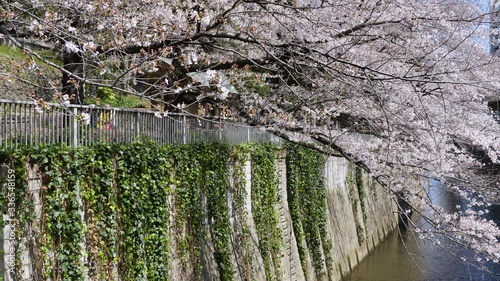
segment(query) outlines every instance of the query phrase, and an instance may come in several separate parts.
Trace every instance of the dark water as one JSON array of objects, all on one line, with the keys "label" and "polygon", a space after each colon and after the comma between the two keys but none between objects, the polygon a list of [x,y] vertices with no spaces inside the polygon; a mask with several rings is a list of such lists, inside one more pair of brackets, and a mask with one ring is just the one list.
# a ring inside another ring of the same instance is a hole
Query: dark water
[{"label": "dark water", "polygon": [[[393,233],[356,268],[351,275],[346,277],[343,281],[464,281],[468,280],[477,281],[500,281],[500,264],[486,263],[482,265],[485,269],[480,269],[481,265],[477,262],[473,252],[461,246],[455,244],[439,236],[440,245],[419,239],[413,231],[398,230]],[[433,202],[449,210],[456,210],[457,205],[466,206],[457,196],[444,191],[434,181],[430,186],[430,194],[433,198]],[[489,213],[483,217],[496,221],[500,225],[500,206],[496,205],[488,207]],[[414,220],[419,223],[421,228],[426,228],[425,223],[414,215]],[[462,256],[474,263],[463,262]]]}]

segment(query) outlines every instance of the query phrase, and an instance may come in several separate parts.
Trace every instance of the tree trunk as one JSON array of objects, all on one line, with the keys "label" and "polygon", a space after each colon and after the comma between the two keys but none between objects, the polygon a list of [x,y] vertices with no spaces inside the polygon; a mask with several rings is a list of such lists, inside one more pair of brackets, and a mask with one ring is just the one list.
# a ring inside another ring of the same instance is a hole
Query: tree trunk
[{"label": "tree trunk", "polygon": [[67,94],[70,98],[72,104],[83,104],[84,96],[84,83],[78,80],[74,77],[83,77],[83,61],[81,55],[77,53],[64,52],[63,63],[64,61],[64,69],[73,74],[73,75],[63,72],[62,79],[62,90],[63,94]]}]

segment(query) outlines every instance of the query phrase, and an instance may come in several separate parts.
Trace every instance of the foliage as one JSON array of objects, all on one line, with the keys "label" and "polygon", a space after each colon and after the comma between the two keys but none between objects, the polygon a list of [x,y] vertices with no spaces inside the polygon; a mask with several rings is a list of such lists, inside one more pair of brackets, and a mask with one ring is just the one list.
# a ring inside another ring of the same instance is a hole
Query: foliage
[{"label": "foliage", "polygon": [[[187,278],[202,279],[201,245],[209,239],[213,245],[215,262],[221,280],[235,280],[235,270],[231,259],[233,251],[239,251],[244,262],[243,276],[251,276],[252,264],[251,242],[246,219],[248,215],[245,208],[246,182],[243,163],[252,157],[252,207],[258,234],[260,250],[264,258],[267,277],[271,280],[279,279],[282,238],[276,209],[279,202],[276,175],[274,171],[276,147],[267,145],[246,145],[232,146],[220,143],[170,146],[159,146],[147,140],[143,140],[127,145],[101,144],[77,149],[65,146],[44,146],[1,152],[0,162],[16,169],[16,217],[21,227],[16,228],[17,244],[26,234],[29,224],[35,225],[39,228],[34,234],[35,244],[34,252],[38,278],[57,280],[84,280],[86,275],[93,280],[165,280],[169,277],[172,256],[180,258],[183,275]],[[27,189],[26,160],[32,167],[38,167],[42,178],[42,187],[39,191],[42,216],[36,217],[32,205],[34,201]],[[238,229],[230,225],[228,204],[239,218]],[[236,250],[231,245],[232,235],[240,242]],[[17,272],[20,272],[20,246],[17,253]],[[6,202],[8,193],[2,190],[0,200]],[[227,194],[230,189],[234,199],[229,203]],[[8,212],[2,203],[1,213]]]},{"label": "foliage", "polygon": [[[185,253],[192,253],[182,255],[183,266],[187,268],[198,260],[205,235],[209,236],[214,248],[214,256],[218,266],[221,280],[233,280],[234,270],[231,263],[230,230],[226,198],[226,194],[228,187],[228,177],[229,145],[215,144],[210,146],[201,144],[190,146],[179,146],[175,148],[172,154],[175,165],[175,185],[177,221],[176,219],[177,229],[186,229],[187,235],[180,239],[180,249]],[[201,279],[201,268],[194,268],[197,272],[197,278]],[[209,229],[202,227],[203,221],[208,222]],[[206,214],[204,210],[204,204],[206,208]]]},{"label": "foliage", "polygon": [[117,193],[115,179],[113,152],[112,148],[108,145],[98,145],[79,154],[81,160],[82,186],[82,191],[83,198],[86,204],[84,209],[86,229],[84,234],[87,242],[87,249],[89,264],[89,273],[90,277],[96,280],[100,280],[113,279],[116,273],[112,270],[116,264],[119,257],[118,252],[118,225],[117,202]]},{"label": "foliage", "polygon": [[[175,200],[172,207],[175,213],[174,225],[176,230],[175,237],[178,242],[178,254],[181,258],[181,268],[183,272],[187,272],[191,265],[199,264],[199,258],[201,251],[202,230],[198,226],[202,225],[203,218],[201,200],[202,202],[202,192],[201,188],[203,179],[201,176],[203,167],[199,161],[199,155],[197,150],[189,149],[189,146],[180,146],[174,148],[172,155],[175,168],[174,173],[173,191],[176,195]],[[201,280],[201,266],[194,266],[195,276],[196,280]]]},{"label": "foliage", "polygon": [[95,92],[95,96],[91,97],[86,97],[84,101],[86,104],[90,104],[114,107],[119,108],[134,108],[141,107],[145,105],[143,101],[139,98],[135,96],[123,94],[116,94],[112,89],[103,87],[97,87],[97,91]]},{"label": "foliage", "polygon": [[0,56],[3,57],[13,58],[18,60],[22,60],[26,59],[26,55],[24,54],[22,50],[18,49],[12,48],[6,45],[1,45],[0,43]]},{"label": "foliage", "polygon": [[360,201],[360,205],[362,213],[362,216],[364,228],[364,232],[367,233],[367,228],[366,230],[367,223],[367,219],[366,200],[365,185],[363,177],[364,177],[363,172],[361,168],[356,166],[355,168],[355,172],[356,188],[358,192],[358,197]]},{"label": "foliage", "polygon": [[163,148],[153,144],[140,142],[131,145],[118,147],[117,163],[118,207],[122,229],[120,235],[122,242],[120,268],[126,280],[138,279],[143,280],[165,280],[168,275],[169,248],[168,243],[168,222],[169,212],[167,203],[169,176],[171,172],[171,164]]},{"label": "foliage", "polygon": [[[367,239],[366,234],[366,219],[367,217],[365,207],[365,199],[364,188],[362,178],[362,170],[350,164],[349,169],[347,176],[346,182],[349,191],[348,195],[351,205],[355,222],[358,244],[360,245]],[[361,215],[359,214],[359,210],[361,210]]]},{"label": "foliage", "polygon": [[279,201],[278,179],[277,179],[275,166],[276,154],[276,147],[256,144],[250,151],[252,166],[251,172],[252,180],[252,192],[251,197],[253,216],[259,240],[259,246],[263,260],[267,280],[277,280],[281,277],[280,256],[280,250],[283,244],[283,239],[280,227],[279,215],[277,212]]},{"label": "foliage", "polygon": [[257,94],[263,97],[267,97],[271,96],[271,90],[269,85],[260,79],[253,77],[244,77],[240,86],[239,84],[237,88],[240,91],[246,91]]},{"label": "foliage", "polygon": [[[1,178],[0,182],[1,186],[0,193],[0,216],[3,215],[7,215],[7,221],[3,220],[3,216],[0,219],[0,225],[2,228],[7,227],[10,231],[14,233],[12,241],[9,235],[9,243],[14,243],[16,244],[14,253],[9,252],[9,256],[14,254],[15,260],[13,265],[10,261],[8,265],[10,268],[14,267],[16,278],[21,278],[20,272],[22,259],[21,252],[23,249],[20,242],[23,237],[31,230],[30,226],[34,218],[34,207],[32,204],[31,195],[28,191],[25,157],[22,153],[11,151],[1,150],[0,156],[1,163],[6,164],[4,172],[6,176]],[[5,249],[6,252],[12,249]]]},{"label": "foliage", "polygon": [[[53,79],[59,77],[59,71],[38,60],[40,59],[30,57],[23,49],[17,48],[13,48],[0,44],[0,91],[2,98],[7,99],[26,100],[30,99],[33,93],[41,96],[45,99],[50,98],[50,93],[53,92],[48,81]],[[62,63],[58,61],[53,51],[41,51],[40,54],[45,59],[52,62],[57,65]],[[37,65],[36,69],[25,70],[30,66]]]},{"label": "foliage", "polygon": [[219,267],[220,279],[229,281],[234,279],[234,270],[231,262],[230,229],[226,197],[226,193],[228,189],[228,174],[229,148],[227,145],[217,144],[215,148],[219,152],[215,154],[201,146],[198,152],[200,155],[201,165],[204,169],[201,175],[203,182],[203,190],[206,198],[207,210],[207,216],[209,221],[211,231],[210,235],[215,249],[214,255]]},{"label": "foliage", "polygon": [[[0,44],[0,57],[6,58],[10,58],[14,59],[19,62],[24,61],[30,58],[30,56],[23,50],[24,49],[8,47],[10,46]],[[46,50],[44,51],[39,51],[40,55],[45,59],[49,61],[58,65],[63,65],[62,61],[60,59],[57,55],[57,54],[51,51]],[[35,57],[35,62],[39,63],[43,63],[40,59],[36,58]]]},{"label": "foliage", "polygon": [[251,250],[251,242],[250,231],[247,222],[249,218],[247,213],[246,204],[247,200],[251,200],[247,196],[249,195],[246,189],[247,185],[247,181],[245,171],[245,165],[249,158],[249,146],[244,144],[234,147],[230,154],[231,158],[230,164],[232,168],[232,176],[233,180],[231,190],[233,194],[232,207],[234,216],[233,220],[233,224],[231,228],[234,244],[239,246],[232,249],[235,253],[236,258],[239,259],[239,265],[242,269],[241,271],[243,280],[251,280],[251,270],[253,254]]},{"label": "foliage", "polygon": [[310,254],[317,278],[321,278],[325,261],[328,270],[332,270],[333,259],[332,258],[332,243],[327,235],[326,228],[326,189],[324,183],[324,179],[323,170],[325,158],[321,153],[295,144],[288,143],[286,147],[287,149],[287,180],[288,202],[299,254],[303,268],[307,268],[306,249],[310,249]]},{"label": "foliage", "polygon": [[46,227],[42,235],[43,247],[42,253],[45,264],[45,277],[55,280],[84,280],[82,258],[83,224],[80,212],[81,188],[81,173],[79,156],[77,151],[68,150],[63,147],[43,148],[39,151],[34,150],[29,154],[34,161],[40,160],[40,170],[43,174],[43,181],[46,188],[42,192],[44,214],[40,223]]}]

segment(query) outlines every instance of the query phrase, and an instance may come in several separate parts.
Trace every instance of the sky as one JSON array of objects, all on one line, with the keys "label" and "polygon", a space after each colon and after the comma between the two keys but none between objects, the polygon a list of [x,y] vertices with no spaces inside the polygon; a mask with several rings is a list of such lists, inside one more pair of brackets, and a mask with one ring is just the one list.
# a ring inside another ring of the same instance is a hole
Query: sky
[{"label": "sky", "polygon": [[[496,6],[500,9],[500,0],[464,0],[467,2],[475,5],[481,9],[484,13],[488,13],[490,10],[490,1],[493,2],[491,3],[496,2]],[[490,50],[490,45],[488,40],[481,39],[479,43],[482,46],[487,50]],[[489,29],[489,24],[485,24],[483,28],[484,28],[484,31],[488,31],[486,30]]]}]

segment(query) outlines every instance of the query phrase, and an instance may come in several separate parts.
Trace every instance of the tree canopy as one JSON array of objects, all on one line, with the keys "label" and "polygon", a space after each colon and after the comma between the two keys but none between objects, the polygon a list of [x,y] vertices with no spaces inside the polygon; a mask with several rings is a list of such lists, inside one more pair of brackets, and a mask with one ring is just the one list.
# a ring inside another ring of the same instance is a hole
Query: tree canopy
[{"label": "tree canopy", "polygon": [[[418,210],[418,204],[430,204],[428,198],[417,195],[412,186],[423,177],[439,179],[448,188],[471,200],[470,211],[448,215],[436,207],[434,213],[426,216],[436,230],[473,248],[488,259],[498,262],[500,258],[500,230],[493,222],[482,219],[480,211],[474,211],[473,205],[499,203],[500,127],[486,101],[499,97],[499,60],[486,51],[490,15],[467,1],[451,0],[215,0],[211,1],[115,0],[22,0],[0,2],[1,36],[26,51],[29,59],[15,66],[44,78],[41,63],[62,71],[60,80],[45,80],[53,92],[53,100],[80,103],[98,87],[141,97],[149,101],[159,110],[185,110],[191,105],[202,107],[208,104],[227,115],[242,118],[251,125],[260,126],[289,140],[310,145],[323,150],[333,149],[364,168],[391,193],[402,197]],[[39,50],[52,51],[62,59],[60,63],[46,59]],[[199,119],[208,112],[203,107]]]}]

